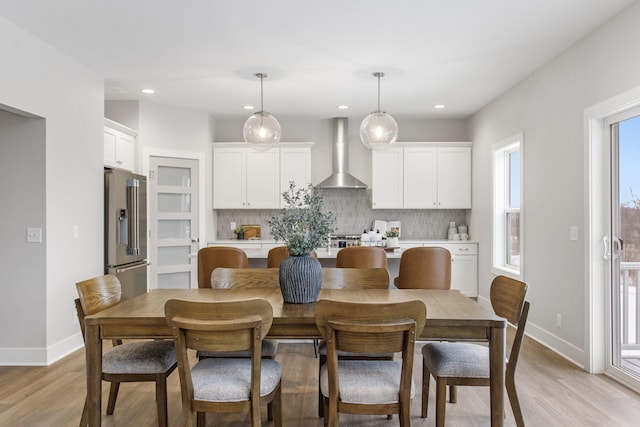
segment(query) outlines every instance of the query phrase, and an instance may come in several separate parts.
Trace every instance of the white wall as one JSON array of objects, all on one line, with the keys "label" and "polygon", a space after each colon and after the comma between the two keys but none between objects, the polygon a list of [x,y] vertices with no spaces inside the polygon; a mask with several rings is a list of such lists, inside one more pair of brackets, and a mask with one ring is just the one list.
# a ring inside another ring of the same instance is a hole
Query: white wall
[{"label": "white wall", "polygon": [[[532,304],[527,330],[535,337],[581,365],[586,366],[586,327],[585,323],[587,286],[585,248],[586,189],[585,166],[586,150],[583,132],[583,116],[585,109],[601,101],[640,85],[640,4],[636,3],[596,31],[573,46],[481,110],[470,119],[470,130],[473,142],[473,206],[470,226],[481,243],[479,257],[480,296],[487,298],[491,279],[491,144],[523,131],[524,189],[523,200],[524,244],[523,253],[524,279],[529,285],[528,298]],[[569,241],[569,228],[578,225],[580,236],[579,242]],[[562,314],[562,329],[556,327],[556,314]]]},{"label": "white wall", "polygon": [[[45,122],[45,207],[46,223],[42,225],[46,250],[46,265],[26,259],[19,260],[8,269],[3,269],[3,281],[25,286],[21,273],[28,269],[45,270],[43,283],[46,307],[33,307],[31,301],[18,298],[14,301],[1,298],[0,307],[10,304],[25,314],[33,312],[34,319],[45,318],[44,322],[26,323],[22,326],[30,330],[24,333],[47,337],[36,344],[23,345],[16,342],[0,342],[0,364],[43,364],[50,363],[78,346],[81,342],[78,325],[74,321],[75,282],[101,274],[103,270],[103,186],[102,167],[103,79],[0,17],[0,51],[3,55],[0,70],[0,104],[44,118]],[[2,239],[0,246],[9,249],[24,242],[23,234],[14,241]],[[10,203],[25,203],[33,195],[24,194]],[[79,227],[79,239],[73,239],[73,225]],[[21,165],[28,171],[35,167],[28,161]],[[2,327],[18,327],[17,321]]]}]

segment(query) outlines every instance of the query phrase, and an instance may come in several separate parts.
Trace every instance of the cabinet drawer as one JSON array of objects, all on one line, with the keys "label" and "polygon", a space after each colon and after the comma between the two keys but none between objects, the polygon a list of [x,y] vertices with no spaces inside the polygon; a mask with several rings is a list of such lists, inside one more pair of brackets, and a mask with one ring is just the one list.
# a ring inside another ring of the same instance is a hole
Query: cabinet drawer
[{"label": "cabinet drawer", "polygon": [[443,243],[441,244],[425,244],[425,246],[439,246],[445,248],[449,250],[452,256],[463,255],[477,255],[477,243]]}]

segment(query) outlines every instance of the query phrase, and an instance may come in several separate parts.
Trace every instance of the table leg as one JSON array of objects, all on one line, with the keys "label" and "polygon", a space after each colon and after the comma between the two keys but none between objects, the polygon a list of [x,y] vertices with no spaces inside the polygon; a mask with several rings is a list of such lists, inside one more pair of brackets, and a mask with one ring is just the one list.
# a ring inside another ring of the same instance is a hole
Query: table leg
[{"label": "table leg", "polygon": [[491,425],[494,427],[502,427],[504,422],[504,380],[505,358],[505,342],[506,336],[505,331],[505,327],[494,327],[490,329],[490,388],[491,410]]},{"label": "table leg", "polygon": [[100,330],[99,325],[89,325],[87,324],[85,328],[85,343],[86,365],[87,389],[87,405],[89,426],[93,427],[97,427],[101,425],[101,393],[102,389],[101,385],[102,377],[102,342],[100,338]]}]

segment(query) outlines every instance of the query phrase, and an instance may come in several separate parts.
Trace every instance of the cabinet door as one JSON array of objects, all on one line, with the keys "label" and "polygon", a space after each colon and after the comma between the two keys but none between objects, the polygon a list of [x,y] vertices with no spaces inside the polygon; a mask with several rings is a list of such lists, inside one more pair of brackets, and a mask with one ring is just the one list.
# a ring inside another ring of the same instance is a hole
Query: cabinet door
[{"label": "cabinet door", "polygon": [[444,148],[440,147],[438,150],[438,166],[437,189],[438,208],[447,209],[471,209],[471,147],[458,147]]},{"label": "cabinet door", "polygon": [[403,208],[403,148],[391,148],[384,151],[372,151],[372,208],[376,209]]},{"label": "cabinet door", "polygon": [[119,167],[116,160],[116,155],[117,133],[116,131],[108,127],[104,127],[104,166],[112,167],[116,168]]},{"label": "cabinet door", "polygon": [[477,255],[452,255],[451,285],[451,289],[459,290],[467,296],[472,297],[477,297],[478,292],[477,285]]},{"label": "cabinet door", "polygon": [[245,207],[246,199],[246,174],[245,170],[246,158],[246,150],[243,148],[214,148],[213,153],[213,209],[236,209]]},{"label": "cabinet door", "polygon": [[288,148],[280,147],[280,188],[279,195],[281,207],[286,206],[280,195],[284,192],[288,190],[290,181],[295,182],[297,188],[301,188],[307,186],[311,181],[311,149],[306,147],[298,148]]},{"label": "cabinet door", "polygon": [[280,164],[279,149],[274,148],[266,152],[259,152],[251,149],[247,149],[246,160],[246,207],[250,209],[276,209],[280,207]]},{"label": "cabinet door", "polygon": [[437,148],[433,147],[406,147],[404,151],[404,208],[421,209],[432,209],[437,207]]},{"label": "cabinet door", "polygon": [[116,141],[116,162],[120,168],[128,170],[133,171],[134,167],[135,144],[134,139],[132,136],[120,133]]}]

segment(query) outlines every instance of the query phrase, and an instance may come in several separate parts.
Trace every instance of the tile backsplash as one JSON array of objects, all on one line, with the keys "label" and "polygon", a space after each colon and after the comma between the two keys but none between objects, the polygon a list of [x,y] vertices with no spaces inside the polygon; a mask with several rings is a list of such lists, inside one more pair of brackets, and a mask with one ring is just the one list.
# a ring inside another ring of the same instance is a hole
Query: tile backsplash
[{"label": "tile backsplash", "polygon": [[[396,221],[401,221],[402,227],[402,239],[438,240],[447,238],[447,233],[450,221],[455,221],[456,225],[467,224],[469,210],[452,210],[436,209],[432,210],[410,209],[371,209],[371,190],[355,189],[323,189],[325,209],[333,212],[336,217],[336,234],[360,234],[365,228],[369,229],[375,220]],[[236,237],[230,228],[231,221],[237,224],[261,224],[261,239],[272,239],[267,221],[278,214],[280,210],[217,210],[217,239],[231,239]],[[469,230],[469,234],[473,237],[473,230]]]}]

